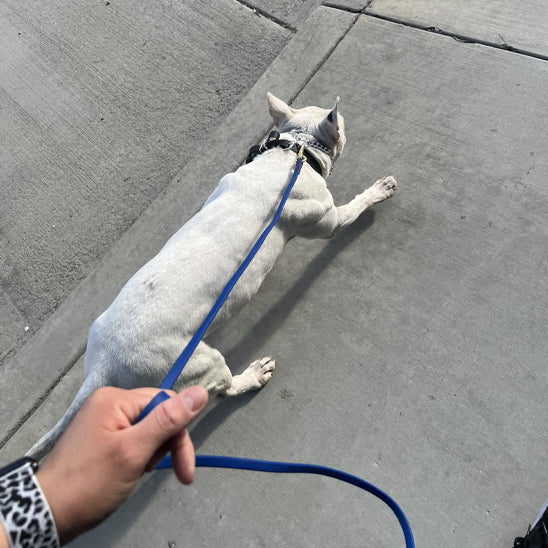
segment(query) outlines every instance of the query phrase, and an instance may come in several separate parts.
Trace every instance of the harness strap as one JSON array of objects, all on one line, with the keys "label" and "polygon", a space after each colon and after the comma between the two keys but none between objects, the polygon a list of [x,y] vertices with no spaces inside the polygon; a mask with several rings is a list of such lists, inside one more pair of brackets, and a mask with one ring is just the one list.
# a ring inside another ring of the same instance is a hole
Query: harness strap
[{"label": "harness strap", "polygon": [[[219,456],[203,455],[196,455],[196,467],[214,467],[244,469],[259,471],[281,473],[300,473],[317,474],[335,478],[352,484],[375,495],[388,505],[396,516],[404,533],[406,548],[415,548],[412,531],[406,516],[396,502],[388,495],[378,488],[362,479],[342,471],[317,465],[279,462]],[[234,286],[256,254],[281,215],[285,204],[296,181],[306,159],[304,155],[304,145],[302,145],[298,155],[291,179],[283,193],[278,206],[272,220],[261,234],[240,266],[227,283],[210,311],[166,376],[160,387],[164,389],[171,389],[197,346],[220,309]],[[135,422],[139,422],[158,405],[170,397],[166,392],[160,391],[145,407]],[[166,456],[156,468],[171,468],[171,456]]]}]

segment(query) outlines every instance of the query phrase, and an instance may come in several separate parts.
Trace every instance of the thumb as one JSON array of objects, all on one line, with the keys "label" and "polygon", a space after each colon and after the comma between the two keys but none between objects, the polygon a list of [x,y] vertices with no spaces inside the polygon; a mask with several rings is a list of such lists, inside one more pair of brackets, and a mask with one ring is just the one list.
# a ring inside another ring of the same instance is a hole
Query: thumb
[{"label": "thumb", "polygon": [[162,444],[183,430],[199,413],[204,407],[208,400],[208,393],[202,386],[194,386],[175,395],[156,407],[141,421],[130,429],[135,442],[139,444],[142,449],[151,456]]}]

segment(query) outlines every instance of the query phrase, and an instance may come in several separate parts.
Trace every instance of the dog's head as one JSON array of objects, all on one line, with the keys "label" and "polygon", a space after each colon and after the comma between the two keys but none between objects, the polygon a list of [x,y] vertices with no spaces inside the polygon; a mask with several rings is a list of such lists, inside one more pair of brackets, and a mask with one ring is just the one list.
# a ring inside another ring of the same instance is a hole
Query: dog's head
[{"label": "dog's head", "polygon": [[338,106],[339,98],[336,99],[335,106],[331,110],[313,106],[305,107],[301,109],[294,109],[271,93],[267,93],[269,111],[275,124],[281,132],[295,131],[311,135],[318,141],[333,151],[333,160],[337,159],[341,154],[346,142],[344,130],[344,119],[338,112]]}]

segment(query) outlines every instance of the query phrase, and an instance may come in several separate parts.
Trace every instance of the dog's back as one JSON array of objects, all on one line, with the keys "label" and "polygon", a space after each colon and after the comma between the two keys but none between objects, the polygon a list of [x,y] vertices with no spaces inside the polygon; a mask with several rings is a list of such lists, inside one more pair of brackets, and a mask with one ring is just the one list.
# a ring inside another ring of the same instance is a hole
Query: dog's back
[{"label": "dog's back", "polygon": [[[86,373],[97,366],[95,357],[108,360],[109,374],[117,385],[132,385],[136,376],[140,382],[157,379],[158,372],[166,372],[205,317],[226,283],[239,266],[274,213],[294,162],[294,155],[280,151],[273,151],[225,176],[199,212],[186,223],[165,245],[161,251],[129,280],[112,304],[95,322],[90,332],[86,362]],[[257,291],[282,250],[287,239],[294,235],[294,209],[288,203],[287,212],[292,218],[290,223],[282,221],[271,233],[221,309],[213,328],[246,304]],[[320,209],[316,206],[313,211],[316,217]],[[299,220],[308,220],[302,212]],[[124,369],[118,375],[113,369]]]}]

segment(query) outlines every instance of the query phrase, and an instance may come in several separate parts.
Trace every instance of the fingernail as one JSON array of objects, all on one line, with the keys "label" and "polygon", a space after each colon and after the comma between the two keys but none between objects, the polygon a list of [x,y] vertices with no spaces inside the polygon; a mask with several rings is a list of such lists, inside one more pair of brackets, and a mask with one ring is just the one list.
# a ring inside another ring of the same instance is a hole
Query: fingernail
[{"label": "fingernail", "polygon": [[188,389],[182,394],[183,401],[188,409],[192,412],[199,410],[204,404],[204,389],[200,387],[196,386]]}]

